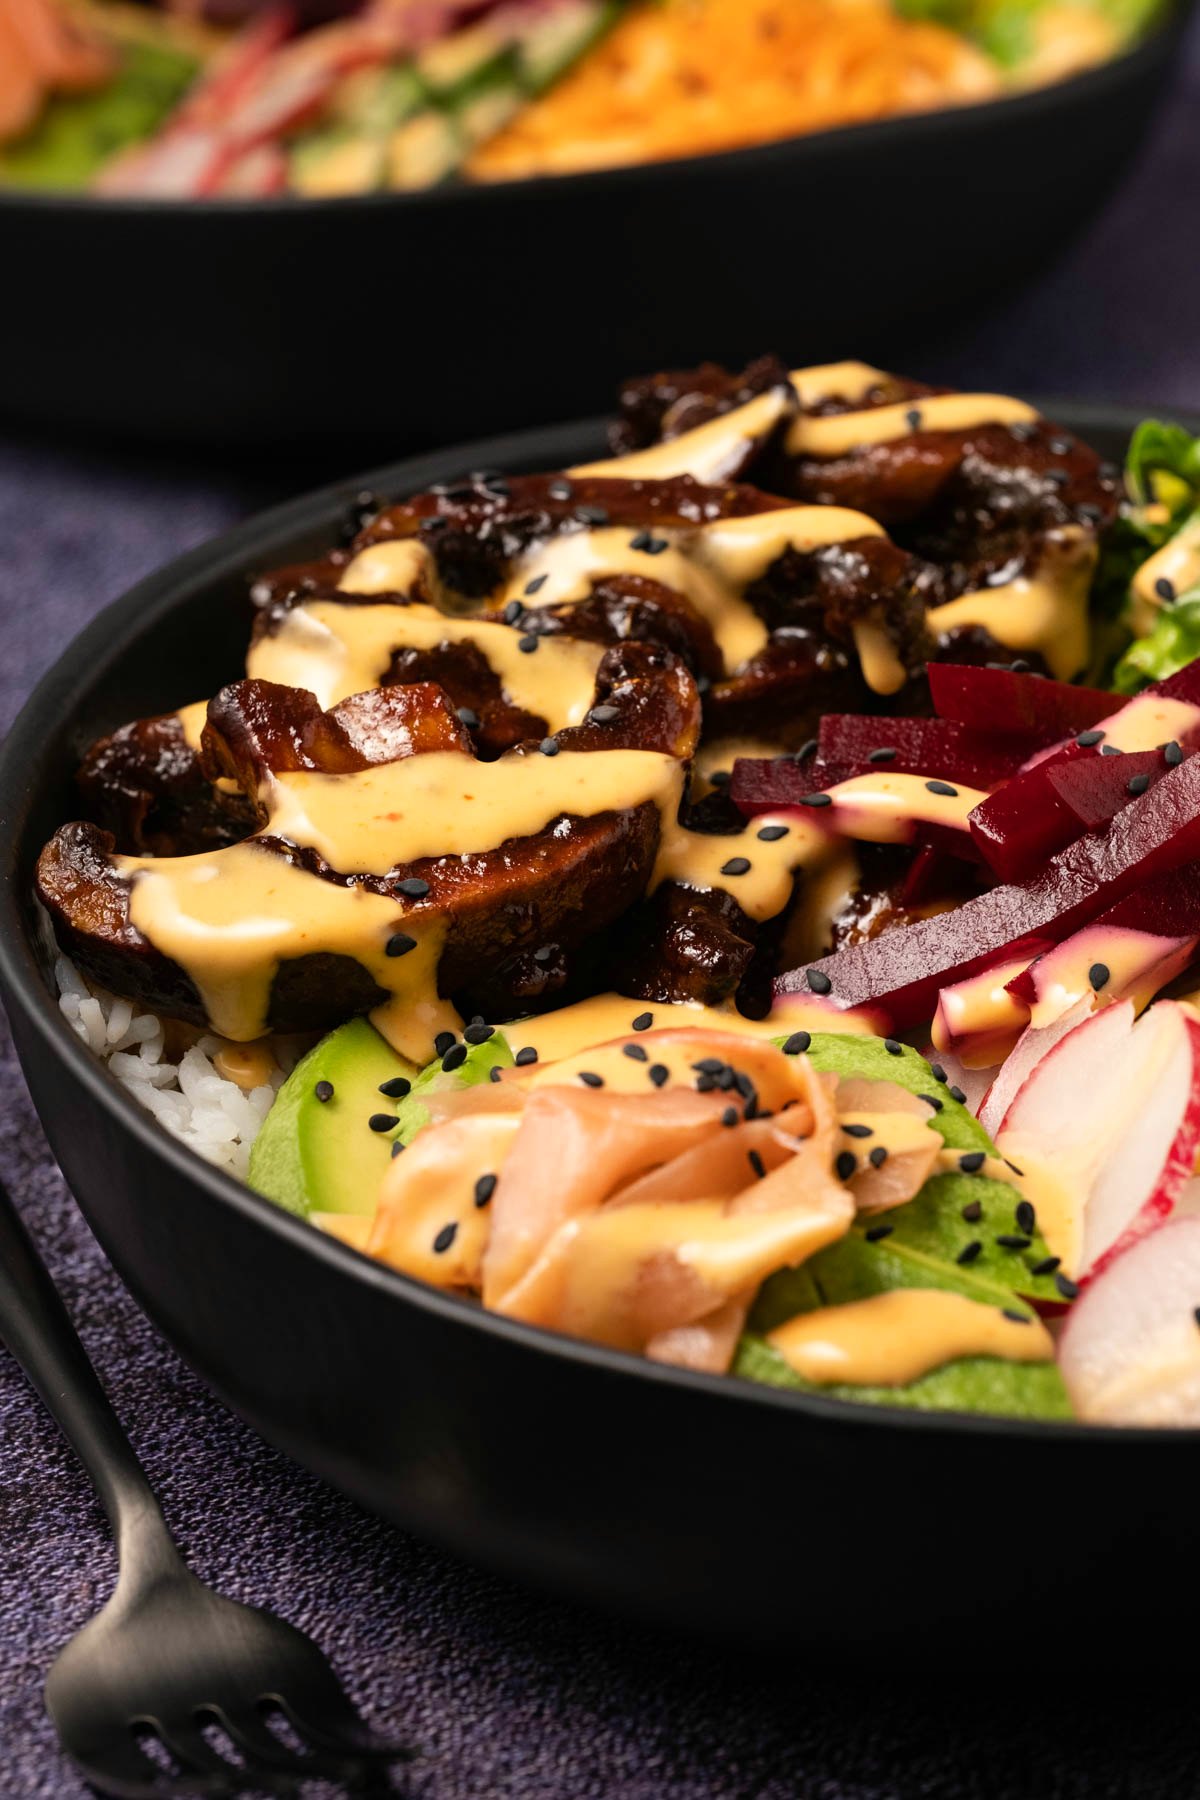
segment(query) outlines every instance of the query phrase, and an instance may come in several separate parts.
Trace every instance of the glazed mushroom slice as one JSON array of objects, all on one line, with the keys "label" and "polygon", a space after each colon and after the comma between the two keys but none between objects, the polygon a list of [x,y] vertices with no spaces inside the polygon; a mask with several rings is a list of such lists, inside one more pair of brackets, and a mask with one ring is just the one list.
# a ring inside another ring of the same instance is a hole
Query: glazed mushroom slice
[{"label": "glazed mushroom slice", "polygon": [[87,753],[76,778],[86,818],[111,834],[120,850],[137,854],[175,855],[218,847],[238,841],[254,829],[254,811],[241,793],[213,784],[203,772],[198,751],[205,709],[203,704],[131,723],[100,739]]},{"label": "glazed mushroom slice", "polygon": [[[937,574],[887,542],[881,528],[864,514],[834,507],[788,506],[746,487],[706,487],[686,479],[610,481],[589,477],[514,480],[508,495],[475,487],[416,501],[375,520],[341,579],[342,590],[379,596],[388,588],[434,596],[440,608],[470,607],[517,630],[522,650],[533,651],[542,637],[566,634],[599,641],[640,637],[682,653],[702,681],[713,686],[714,729],[731,729],[721,710],[757,710],[769,696],[772,710],[759,716],[759,727],[804,735],[819,698],[813,681],[839,676],[862,707],[897,694],[922,667],[932,642],[924,632],[924,598]],[[416,516],[436,502],[446,526],[430,547]],[[530,496],[570,493],[539,511]],[[386,527],[407,532],[388,540],[375,535]]]},{"label": "glazed mushroom slice", "polygon": [[[769,490],[811,502],[861,509],[886,527],[894,538],[937,571],[925,584],[937,654],[970,660],[1015,652],[1063,677],[1075,675],[1086,656],[1085,597],[1095,565],[1097,537],[1115,516],[1120,500],[1119,474],[1085,444],[1020,401],[1003,396],[935,390],[862,364],[836,364],[790,372],[797,403],[792,415],[743,470]],[[719,416],[728,432],[738,431],[740,378],[732,377],[723,391],[707,365],[690,386],[684,375],[650,378],[673,397],[658,415],[648,399],[630,401],[627,388],[613,442],[623,452],[607,466],[615,476],[646,475],[652,468],[680,472],[707,460],[713,423],[684,430],[690,391],[697,405],[729,407]],[[624,454],[631,437],[645,436],[657,416],[660,443]]]},{"label": "glazed mushroom slice", "polygon": [[606,715],[487,764],[469,755],[463,726],[438,688],[413,685],[357,695],[324,714],[312,695],[251,680],[225,690],[210,704],[203,753],[208,772],[237,778],[257,808],[260,829],[242,843],[179,859],[115,856],[110,836],[91,825],[71,824],[57,831],[38,863],[38,889],[63,948],[92,978],[142,1004],[243,1041],[265,1032],[321,1029],[367,1009],[406,1054],[427,1057],[438,1030],[455,1028],[457,1016],[443,997],[490,978],[503,960],[552,942],[568,950],[607,928],[646,890],[665,825],[673,825],[700,716],[693,681],[676,659],[644,645],[611,651],[604,677]]}]

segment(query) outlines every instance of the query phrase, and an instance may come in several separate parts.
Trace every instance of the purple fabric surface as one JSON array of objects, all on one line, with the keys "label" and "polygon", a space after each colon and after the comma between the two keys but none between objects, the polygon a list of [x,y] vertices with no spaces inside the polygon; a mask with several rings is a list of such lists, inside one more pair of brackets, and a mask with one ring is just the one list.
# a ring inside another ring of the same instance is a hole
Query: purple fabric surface
[{"label": "purple fabric surface", "polygon": [[[1198,1792],[1191,1707],[1163,1689],[1131,1710],[1098,1694],[1076,1702],[1024,1673],[921,1684],[922,1633],[914,1620],[913,1668],[865,1681],[838,1671],[768,1664],[655,1635],[527,1594],[451,1561],[368,1516],[275,1453],[223,1411],[142,1318],[92,1241],[49,1158],[6,1040],[3,1045],[0,1169],[35,1233],[196,1570],[231,1595],[274,1608],[314,1633],[370,1715],[423,1747],[416,1790],[432,1800],[789,1800],[988,1800],[1102,1800]],[[912,350],[910,372],[980,386],[1200,407],[1200,340],[1195,331],[1195,280],[1200,260],[1200,34],[1194,34],[1188,68],[1142,160],[1107,213],[1060,265],[1005,307]],[[158,563],[256,507],[331,470],[219,471],[10,443],[0,446],[0,729],[65,639],[110,598]],[[39,1696],[47,1663],[108,1594],[114,1563],[101,1516],[87,1483],[9,1359],[0,1351],[0,1793],[8,1800],[74,1799],[85,1791],[59,1759]],[[1069,1521],[1055,1522],[1044,1495],[979,1573],[981,1608],[1004,1605],[1004,1555],[1025,1553],[1038,1519],[1051,1519],[1043,1549],[1062,1550],[1062,1581],[1048,1580],[1048,1612],[1069,1639]],[[960,1579],[974,1547],[966,1534],[930,1580]],[[881,1548],[886,1546],[886,1471],[881,1471]],[[801,1538],[785,1554],[811,1554]]]}]

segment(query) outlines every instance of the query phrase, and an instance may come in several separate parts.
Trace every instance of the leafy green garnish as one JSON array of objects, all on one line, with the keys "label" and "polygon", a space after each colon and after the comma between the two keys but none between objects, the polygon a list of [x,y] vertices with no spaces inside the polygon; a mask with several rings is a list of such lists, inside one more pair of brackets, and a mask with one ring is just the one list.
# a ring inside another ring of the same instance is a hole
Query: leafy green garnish
[{"label": "leafy green garnish", "polygon": [[119,151],[146,139],[157,129],[191,84],[199,68],[198,60],[178,47],[133,40],[121,46],[119,70],[103,88],[91,93],[53,98],[29,133],[0,149],[0,183],[44,188],[83,189],[101,166]]},{"label": "leafy green garnish", "polygon": [[1167,505],[1176,520],[1185,512],[1190,510],[1200,488],[1200,438],[1193,437],[1183,426],[1156,420],[1145,420],[1135,429],[1127,455],[1126,480],[1132,497],[1139,506],[1155,503]]},{"label": "leafy green garnish", "polygon": [[430,1092],[468,1087],[490,1079],[492,1067],[507,1067],[513,1065],[513,1057],[507,1041],[500,1032],[495,1032],[483,1044],[467,1046],[466,1060],[455,1070],[444,1071],[440,1057],[427,1065],[413,1083],[410,1093],[397,1103],[395,1112],[400,1124],[391,1134],[406,1146],[429,1121],[430,1114],[424,1099]]},{"label": "leafy green garnish", "polygon": [[[897,0],[897,10],[905,17],[930,20],[969,37],[1009,73],[1018,76],[1024,63],[1037,51],[1041,18],[1058,10],[1062,0]],[[1162,0],[1066,0],[1076,10],[1093,13],[1106,20],[1112,28],[1115,50],[1139,38],[1163,10]]]},{"label": "leafy green garnish", "polygon": [[1200,656],[1200,587],[1194,587],[1161,609],[1151,631],[1133,643],[1117,665],[1113,677],[1113,687],[1119,693],[1134,695],[1150,682],[1164,679]]},{"label": "leafy green garnish", "polygon": [[730,1372],[761,1384],[821,1394],[829,1397],[911,1410],[959,1412],[1038,1419],[1070,1418],[1072,1414],[1061,1376],[1055,1363],[1017,1363],[997,1358],[976,1357],[960,1359],[926,1374],[904,1387],[849,1386],[833,1384],[816,1387],[804,1381],[766,1340],[747,1333],[740,1343]]}]

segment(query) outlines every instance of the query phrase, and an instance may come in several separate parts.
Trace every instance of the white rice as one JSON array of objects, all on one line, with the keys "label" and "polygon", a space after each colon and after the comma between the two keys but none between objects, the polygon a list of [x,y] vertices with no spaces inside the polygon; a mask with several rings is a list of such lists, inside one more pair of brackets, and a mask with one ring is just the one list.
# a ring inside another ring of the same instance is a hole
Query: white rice
[{"label": "white rice", "polygon": [[112,1074],[165,1129],[205,1159],[243,1179],[247,1173],[251,1146],[287,1072],[278,1066],[267,1083],[247,1091],[218,1072],[213,1059],[222,1047],[220,1039],[205,1034],[175,1062],[165,1059],[164,1023],[153,1013],[138,1011],[131,1002],[88,983],[68,959],[58,955],[54,966],[60,1008],[71,1027],[108,1068]]}]

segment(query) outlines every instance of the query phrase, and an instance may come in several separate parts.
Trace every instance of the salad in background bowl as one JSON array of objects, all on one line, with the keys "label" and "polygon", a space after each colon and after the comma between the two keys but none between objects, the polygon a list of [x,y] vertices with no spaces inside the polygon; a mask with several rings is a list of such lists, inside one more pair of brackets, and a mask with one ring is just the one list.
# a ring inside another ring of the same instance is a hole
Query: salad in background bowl
[{"label": "salad in background bowl", "polygon": [[57,830],[38,863],[38,894],[58,937],[61,1010],[163,1127],[282,1206],[389,1265],[501,1315],[679,1366],[884,1406],[1143,1424],[1195,1424],[1200,1344],[1194,1173],[1200,1141],[1197,866],[1200,852],[1200,665],[1187,658],[1129,694],[1111,691],[1187,592],[1196,447],[1178,428],[1144,426],[1124,478],[1078,438],[1010,396],[947,393],[857,362],[789,370],[768,358],[739,373],[711,364],[626,383],[609,458],[536,476],[481,469],[412,497],[359,496],[342,539],[310,563],[258,573],[246,673],[207,702],[130,723],[94,745],[80,770],[81,817]]}]

